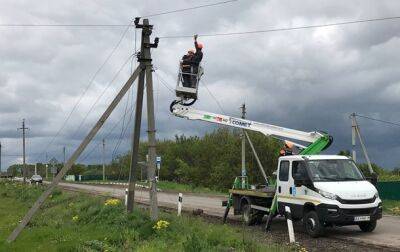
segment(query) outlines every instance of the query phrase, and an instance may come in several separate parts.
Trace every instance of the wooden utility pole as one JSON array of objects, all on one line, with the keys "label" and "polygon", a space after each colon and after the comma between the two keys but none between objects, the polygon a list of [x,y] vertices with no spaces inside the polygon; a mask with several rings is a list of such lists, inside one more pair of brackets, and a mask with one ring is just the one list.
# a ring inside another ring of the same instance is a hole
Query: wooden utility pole
[{"label": "wooden utility pole", "polygon": [[103,177],[103,181],[107,180],[105,178],[105,140],[103,137],[102,142],[102,157],[103,173],[102,171]]},{"label": "wooden utility pole", "polygon": [[140,56],[138,54],[139,67],[141,71],[139,78],[136,104],[135,119],[135,125],[133,130],[132,141],[131,164],[130,168],[128,189],[127,210],[128,212],[132,212],[134,207],[135,187],[136,179],[136,171],[138,168],[138,154],[140,139],[141,124],[143,101],[145,76],[146,78],[147,105],[148,131],[149,150],[148,148],[149,161],[147,167],[148,179],[150,183],[150,211],[151,219],[154,220],[158,219],[158,207],[155,175],[156,163],[156,151],[155,128],[154,103],[153,93],[152,70],[151,48],[156,48],[158,45],[158,38],[156,38],[154,43],[150,43],[150,36],[152,33],[153,26],[149,24],[149,19],[143,19],[143,24],[139,24],[139,18],[135,18],[135,25],[137,29],[142,29],[141,46]]},{"label": "wooden utility pole", "polygon": [[44,202],[54,189],[81,154],[97,133],[129,89],[141,71],[141,69],[137,68],[127,81],[114,99],[97,122],[72,155],[61,170],[53,180],[52,182],[37,200],[30,209],[19,224],[13,231],[7,239],[7,242],[11,242],[15,240],[23,229],[27,225],[34,215]]},{"label": "wooden utility pole", "polygon": [[[246,130],[242,129],[241,139],[242,149],[241,148],[242,164],[241,172],[242,180],[242,188],[245,189],[246,183],[246,170],[245,163],[246,165],[245,154],[245,142],[246,140],[245,135],[245,131]],[[241,107],[242,114],[241,117],[243,119],[247,118],[246,117],[246,107],[244,102]]]},{"label": "wooden utility pole", "polygon": [[25,127],[25,119],[23,119],[22,122],[22,127],[18,129],[20,129],[22,130],[23,146],[23,178],[23,182],[26,182],[27,175],[26,160],[26,152],[25,143],[26,132],[25,132],[28,128]]}]

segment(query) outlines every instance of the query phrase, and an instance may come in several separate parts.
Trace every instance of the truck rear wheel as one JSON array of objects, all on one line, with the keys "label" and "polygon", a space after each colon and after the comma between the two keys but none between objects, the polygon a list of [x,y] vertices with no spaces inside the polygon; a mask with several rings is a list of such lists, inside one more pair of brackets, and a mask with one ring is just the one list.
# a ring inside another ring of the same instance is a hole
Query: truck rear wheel
[{"label": "truck rear wheel", "polygon": [[358,224],[360,229],[364,232],[372,232],[376,227],[377,223],[376,219],[375,221],[365,222],[361,222],[363,223]]},{"label": "truck rear wheel", "polygon": [[243,219],[244,223],[249,226],[254,225],[257,221],[257,216],[255,214],[253,208],[252,210],[249,204],[244,204],[242,207]]},{"label": "truck rear wheel", "polygon": [[304,215],[303,220],[304,227],[306,231],[311,237],[316,238],[323,235],[324,233],[324,227],[320,221],[316,212],[314,211],[309,211]]}]

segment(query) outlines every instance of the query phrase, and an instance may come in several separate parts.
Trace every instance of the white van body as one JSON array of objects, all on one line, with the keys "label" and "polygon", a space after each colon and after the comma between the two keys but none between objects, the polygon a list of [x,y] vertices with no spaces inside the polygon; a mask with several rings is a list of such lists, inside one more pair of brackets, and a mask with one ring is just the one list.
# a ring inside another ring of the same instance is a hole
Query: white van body
[{"label": "white van body", "polygon": [[315,236],[320,235],[326,226],[341,225],[359,225],[363,231],[372,231],[376,225],[376,220],[382,218],[382,207],[378,192],[374,185],[367,181],[351,159],[345,156],[331,155],[291,155],[279,157],[277,177],[277,190],[278,212],[283,215],[285,206],[290,206],[293,219],[303,219],[307,232],[313,235],[313,229],[315,229]]}]

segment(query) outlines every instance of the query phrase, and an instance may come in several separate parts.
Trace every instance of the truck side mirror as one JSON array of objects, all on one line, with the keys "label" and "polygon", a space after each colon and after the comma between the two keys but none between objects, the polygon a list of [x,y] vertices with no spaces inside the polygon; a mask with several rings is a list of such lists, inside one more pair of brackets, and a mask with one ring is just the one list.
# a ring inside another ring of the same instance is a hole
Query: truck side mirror
[{"label": "truck side mirror", "polygon": [[299,187],[303,185],[304,184],[304,180],[296,179],[294,179],[294,183],[295,187]]},{"label": "truck side mirror", "polygon": [[311,180],[306,176],[304,174],[298,173],[294,173],[296,174],[293,174],[294,183],[295,187],[299,187],[303,185],[306,186],[311,184]]},{"label": "truck side mirror", "polygon": [[373,173],[372,173],[370,177],[367,177],[367,180],[376,187],[377,187],[378,181],[378,176],[375,172]]}]

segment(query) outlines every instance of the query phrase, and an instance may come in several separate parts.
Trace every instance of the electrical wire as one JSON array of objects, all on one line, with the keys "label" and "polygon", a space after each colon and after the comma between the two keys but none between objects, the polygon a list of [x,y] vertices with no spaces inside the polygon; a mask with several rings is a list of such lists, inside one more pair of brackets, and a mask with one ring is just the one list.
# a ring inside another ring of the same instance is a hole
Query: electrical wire
[{"label": "electrical wire", "polygon": [[[54,141],[59,135],[64,128],[81,101],[87,92],[94,82],[95,79],[99,73],[107,63],[109,60],[114,54],[120,45],[129,29],[128,25],[125,30],[123,32],[118,41],[106,58],[101,65],[96,71],[90,80],[89,83],[84,90],[80,96],[65,120],[62,125],[59,129],[56,134],[51,140],[45,147],[41,155],[37,156],[39,158],[44,155],[48,148],[52,145]],[[131,25],[132,21],[128,24]]]},{"label": "electrical wire", "polygon": [[[124,24],[22,24],[4,23],[0,24],[0,28],[32,28],[49,27],[53,27],[58,28],[56,27],[71,28],[110,28],[133,27],[133,26],[131,21],[128,25]],[[229,0],[208,4],[202,5],[179,9],[151,14],[146,15],[141,17],[144,18],[153,17],[158,16],[175,13],[198,9],[202,8],[209,7],[226,4],[241,0]]]},{"label": "electrical wire", "polygon": [[166,81],[156,72],[158,71],[156,71],[154,72],[164,86],[172,93],[174,93],[174,89],[170,87]]},{"label": "electrical wire", "polygon": [[226,113],[222,107],[220,103],[208,88],[205,84],[204,81],[200,80],[203,85],[206,89],[210,95],[215,101],[217,105],[224,114],[226,114]]},{"label": "electrical wire", "polygon": [[[118,125],[122,122],[123,118],[122,116],[112,127],[102,138],[108,138],[114,131]],[[84,162],[97,148],[99,146],[103,143],[101,141],[91,149],[80,161],[80,162]],[[130,110],[133,111],[133,108]]]},{"label": "electrical wire", "polygon": [[239,1],[240,0],[226,0],[228,1],[224,1],[208,4],[202,5],[185,8],[168,11],[157,13],[146,15],[142,17],[144,18],[153,17],[163,15],[174,13],[187,11],[197,9],[208,7],[209,7],[226,4]]},{"label": "electrical wire", "polygon": [[[395,20],[400,19],[400,16],[392,16],[394,17],[389,17],[377,18],[357,20],[340,22],[324,24],[314,25],[301,26],[293,27],[289,27],[277,28],[261,30],[248,31],[236,32],[221,33],[207,34],[198,34],[199,37],[211,37],[222,36],[245,35],[250,34],[267,33],[274,32],[289,31],[307,29],[312,29],[317,28],[337,26],[354,24],[381,21]],[[161,39],[165,39],[188,38],[192,38],[193,34],[189,35],[180,35],[162,36],[158,37]]]},{"label": "electrical wire", "polygon": [[74,132],[71,138],[73,139],[81,128],[88,117],[93,110],[94,108],[103,96],[113,83],[122,71],[123,69],[134,55],[132,55],[127,58],[127,59],[119,69],[112,79],[100,95],[92,105],[89,110],[85,115],[83,119],[80,124]]},{"label": "electrical wire", "polygon": [[400,123],[397,123],[383,120],[370,117],[358,114],[354,114],[358,117],[367,119],[380,122],[396,126],[399,126],[400,128]]},{"label": "electrical wire", "polygon": [[4,24],[0,24],[0,27],[8,27],[15,28],[24,27],[28,28],[37,27],[82,27],[102,28],[109,27],[113,28],[127,27],[134,26],[131,24],[127,25],[121,24],[12,24],[2,23]]},{"label": "electrical wire", "polygon": [[130,111],[130,115],[128,120],[124,128],[121,129],[121,133],[119,138],[113,150],[112,155],[112,159],[114,159],[122,142],[126,135],[127,130],[132,120],[133,116],[133,112],[135,105],[133,105],[136,101],[134,103],[132,99],[132,106],[131,104],[132,109]]}]

